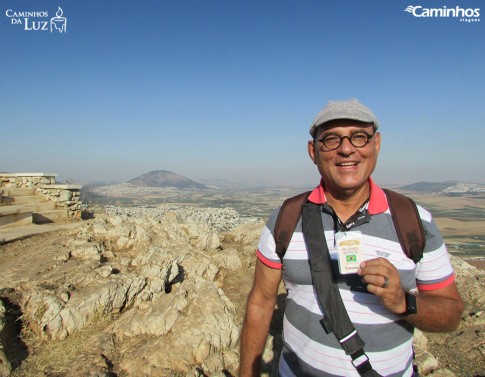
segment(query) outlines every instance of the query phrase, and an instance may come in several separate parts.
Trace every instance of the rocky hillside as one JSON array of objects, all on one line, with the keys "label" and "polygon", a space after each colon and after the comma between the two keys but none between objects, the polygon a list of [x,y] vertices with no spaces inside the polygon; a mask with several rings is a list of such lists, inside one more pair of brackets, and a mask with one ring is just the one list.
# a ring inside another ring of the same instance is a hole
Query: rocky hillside
[{"label": "rocky hillside", "polygon": [[447,195],[459,195],[470,194],[477,195],[475,194],[485,193],[485,184],[463,182],[457,181],[446,181],[444,182],[419,182],[404,186],[399,188],[403,190],[408,190],[425,193],[437,193]]},{"label": "rocky hillside", "polygon": [[207,187],[202,184],[196,182],[180,175],[168,171],[162,170],[156,170],[139,176],[135,178],[128,181],[128,183],[135,186],[148,187],[164,187],[187,188],[203,189]]},{"label": "rocky hillside", "polygon": [[[250,219],[241,219],[234,210],[167,207],[151,212],[109,207],[107,213],[83,223],[75,230],[46,234],[2,246],[0,250],[0,375],[17,377],[44,376],[236,376],[238,364],[238,339],[244,313],[245,300],[251,285],[255,257],[254,252],[263,224]],[[460,259],[452,258],[457,271],[459,288],[467,305],[460,328],[452,334],[416,334],[418,360],[422,374],[430,376],[485,376],[485,320],[484,273]],[[264,373],[272,376],[280,344],[280,324],[284,293],[283,289],[264,356]]]}]

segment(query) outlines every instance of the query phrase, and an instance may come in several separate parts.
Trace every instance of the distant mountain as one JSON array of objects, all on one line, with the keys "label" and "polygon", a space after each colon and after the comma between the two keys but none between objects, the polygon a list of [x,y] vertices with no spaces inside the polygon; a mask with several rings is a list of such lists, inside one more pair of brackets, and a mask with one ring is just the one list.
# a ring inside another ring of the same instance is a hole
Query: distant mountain
[{"label": "distant mountain", "polygon": [[418,182],[408,185],[399,188],[405,190],[409,190],[421,192],[439,192],[455,185],[459,182],[457,181],[447,181],[443,182]]},{"label": "distant mountain", "polygon": [[137,177],[127,182],[133,185],[143,187],[164,187],[187,188],[203,189],[208,188],[204,185],[199,183],[182,176],[175,173],[163,170],[155,170],[157,171],[152,171]]},{"label": "distant mountain", "polygon": [[481,193],[485,193],[485,184],[463,182],[457,181],[446,181],[442,182],[419,182],[405,186],[399,188],[401,189],[414,191],[418,192],[433,193],[438,193],[450,195],[475,194]]}]

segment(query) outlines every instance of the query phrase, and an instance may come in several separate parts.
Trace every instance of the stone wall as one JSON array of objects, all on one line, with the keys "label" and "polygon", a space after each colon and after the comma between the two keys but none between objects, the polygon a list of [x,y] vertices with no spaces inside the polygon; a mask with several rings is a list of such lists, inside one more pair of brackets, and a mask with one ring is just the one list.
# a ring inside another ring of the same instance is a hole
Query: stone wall
[{"label": "stone wall", "polygon": [[56,178],[57,174],[47,173],[0,173],[0,188],[35,188],[40,187],[44,185],[50,185],[56,183]]},{"label": "stone wall", "polygon": [[59,209],[68,209],[68,218],[77,219],[81,218],[82,203],[80,195],[81,185],[69,184],[56,184],[56,178],[57,174],[47,173],[0,173],[0,193],[3,189],[34,188],[36,195],[42,195],[46,201],[54,202]]},{"label": "stone wall", "polygon": [[80,194],[80,190],[82,186],[78,185],[66,184],[57,184],[53,185],[44,185],[35,190],[44,196],[47,200],[56,203],[56,206],[60,208],[66,208],[68,211],[68,217],[74,219],[80,219],[81,217],[82,204]]}]

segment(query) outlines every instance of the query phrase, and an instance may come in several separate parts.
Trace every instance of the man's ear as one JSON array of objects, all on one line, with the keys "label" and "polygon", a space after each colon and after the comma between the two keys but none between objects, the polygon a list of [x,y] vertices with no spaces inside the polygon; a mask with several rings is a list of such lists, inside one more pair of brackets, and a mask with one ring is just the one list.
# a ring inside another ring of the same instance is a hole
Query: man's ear
[{"label": "man's ear", "polygon": [[307,146],[308,153],[310,157],[314,164],[316,164],[316,155],[314,142],[313,140],[309,140]]},{"label": "man's ear", "polygon": [[376,132],[375,139],[375,146],[377,153],[377,155],[379,155],[381,143],[381,134],[378,132]]}]

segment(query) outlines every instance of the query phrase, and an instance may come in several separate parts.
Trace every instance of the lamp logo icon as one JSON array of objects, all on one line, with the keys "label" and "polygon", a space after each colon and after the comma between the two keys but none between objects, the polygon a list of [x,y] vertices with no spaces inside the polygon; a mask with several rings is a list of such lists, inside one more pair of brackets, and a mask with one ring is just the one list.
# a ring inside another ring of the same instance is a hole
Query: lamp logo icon
[{"label": "lamp logo icon", "polygon": [[61,7],[59,6],[55,17],[52,17],[50,21],[50,30],[51,34],[54,30],[56,30],[60,33],[66,33],[67,29],[67,18],[63,16],[63,11]]}]

